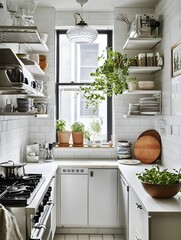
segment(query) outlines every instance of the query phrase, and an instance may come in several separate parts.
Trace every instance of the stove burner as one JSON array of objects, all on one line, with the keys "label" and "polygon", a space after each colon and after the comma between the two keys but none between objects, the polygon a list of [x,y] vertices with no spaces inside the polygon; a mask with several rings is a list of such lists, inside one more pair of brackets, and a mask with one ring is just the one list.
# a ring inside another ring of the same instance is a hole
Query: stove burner
[{"label": "stove burner", "polygon": [[13,185],[7,188],[7,190],[8,193],[18,193],[23,191],[26,190],[26,187],[22,186],[19,186]]},{"label": "stove burner", "polygon": [[37,191],[36,188],[40,181],[43,182],[42,174],[27,174],[17,179],[6,179],[0,178],[0,203],[4,205],[5,206],[26,206],[30,202],[30,198],[32,200]]}]

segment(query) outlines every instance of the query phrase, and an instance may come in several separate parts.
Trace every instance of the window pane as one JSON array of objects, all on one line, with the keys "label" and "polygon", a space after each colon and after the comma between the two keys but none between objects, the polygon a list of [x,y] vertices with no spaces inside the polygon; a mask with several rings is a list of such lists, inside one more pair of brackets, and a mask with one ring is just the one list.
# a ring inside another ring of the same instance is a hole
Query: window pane
[{"label": "window pane", "polygon": [[[101,139],[103,142],[107,142],[107,139],[111,140],[107,136],[108,123],[107,120],[107,114],[108,108],[107,103],[107,99],[99,103],[98,110],[94,113],[92,108],[86,108],[86,102],[82,95],[78,91],[79,85],[75,84],[88,84],[92,82],[94,78],[90,74],[95,71],[98,66],[102,65],[104,60],[98,61],[98,57],[101,56],[107,47],[111,47],[110,45],[108,46],[108,32],[99,34],[95,42],[90,44],[78,44],[70,43],[66,36],[65,30],[58,33],[58,48],[57,57],[59,65],[57,71],[57,97],[58,101],[57,112],[57,119],[65,119],[67,123],[67,127],[70,131],[71,126],[74,122],[79,121],[85,124],[86,128],[91,134],[91,140]],[[100,125],[101,130],[99,134],[97,134],[92,130],[98,129]]]},{"label": "window pane", "polygon": [[[91,137],[98,138],[105,142],[107,141],[107,102],[106,100],[101,103],[100,103],[98,111],[97,110],[94,114],[91,108],[86,108],[85,104],[85,100],[81,97],[81,94],[77,94],[77,92],[76,88],[67,88],[67,90],[64,86],[62,89],[60,86],[59,94],[60,98],[59,107],[59,112],[60,118],[66,119],[67,123],[67,126],[70,131],[71,127],[71,126],[74,122],[79,121],[85,124],[87,130],[88,130],[92,133]],[[101,131],[99,135],[94,134],[91,128],[91,124],[94,120],[98,121],[102,120]]]},{"label": "window pane", "polygon": [[66,36],[66,34],[60,34],[59,37],[59,57],[60,55],[59,62],[59,67],[60,75],[59,82],[61,83],[65,83],[76,82],[74,83],[83,82],[90,82],[94,79],[90,76],[91,71],[93,73],[98,66],[99,65],[103,63],[100,60],[98,63],[98,58],[106,48],[107,46],[107,34],[99,34],[95,42],[90,44],[76,44],[70,43]]}]

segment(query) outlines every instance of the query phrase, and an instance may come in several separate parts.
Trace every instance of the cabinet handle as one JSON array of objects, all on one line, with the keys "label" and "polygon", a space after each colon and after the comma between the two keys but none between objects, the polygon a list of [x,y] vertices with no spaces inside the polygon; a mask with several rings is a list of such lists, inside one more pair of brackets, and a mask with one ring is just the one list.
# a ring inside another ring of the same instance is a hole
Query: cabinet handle
[{"label": "cabinet handle", "polygon": [[137,203],[136,204],[137,208],[142,209],[142,205]]},{"label": "cabinet handle", "polygon": [[93,177],[93,171],[90,172],[90,177]]}]

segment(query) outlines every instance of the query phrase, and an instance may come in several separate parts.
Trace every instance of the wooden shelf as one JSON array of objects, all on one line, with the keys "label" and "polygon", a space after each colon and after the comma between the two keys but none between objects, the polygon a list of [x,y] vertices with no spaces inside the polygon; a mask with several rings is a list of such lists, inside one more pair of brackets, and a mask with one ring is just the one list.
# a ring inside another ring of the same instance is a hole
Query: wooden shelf
[{"label": "wooden shelf", "polygon": [[123,49],[132,50],[145,50],[154,48],[157,44],[161,42],[161,38],[128,38],[123,48]]},{"label": "wooden shelf", "polygon": [[127,90],[122,93],[124,94],[151,94],[156,95],[157,94],[161,94],[161,91],[159,90],[135,90],[133,91]]},{"label": "wooden shelf", "polygon": [[45,74],[45,73],[35,61],[26,59],[20,59],[26,67],[33,75],[37,75],[44,76]]},{"label": "wooden shelf", "polygon": [[146,73],[151,74],[156,72],[162,69],[161,68],[160,66],[132,66],[130,67],[129,68],[129,73],[141,73],[145,74]]}]

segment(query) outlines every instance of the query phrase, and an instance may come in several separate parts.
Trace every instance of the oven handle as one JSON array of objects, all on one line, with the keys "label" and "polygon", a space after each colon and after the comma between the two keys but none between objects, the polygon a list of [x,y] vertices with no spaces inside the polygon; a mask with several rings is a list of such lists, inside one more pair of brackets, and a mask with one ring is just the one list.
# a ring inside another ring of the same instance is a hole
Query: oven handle
[{"label": "oven handle", "polygon": [[43,222],[38,223],[34,226],[32,230],[30,239],[28,240],[42,240],[43,235],[46,229],[46,225],[51,212],[54,205],[54,203],[53,202],[49,202],[48,204],[49,206],[48,210],[44,213],[45,216]]}]

